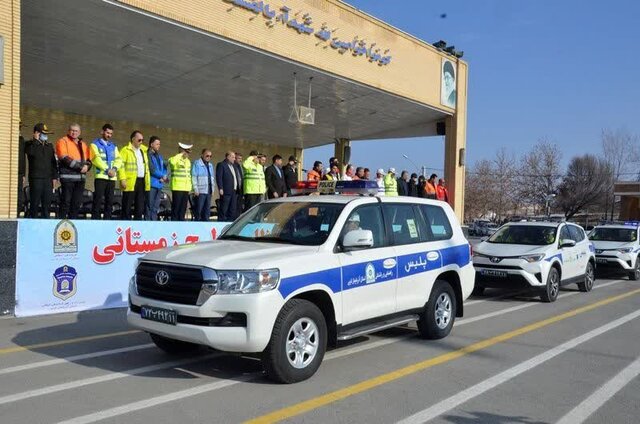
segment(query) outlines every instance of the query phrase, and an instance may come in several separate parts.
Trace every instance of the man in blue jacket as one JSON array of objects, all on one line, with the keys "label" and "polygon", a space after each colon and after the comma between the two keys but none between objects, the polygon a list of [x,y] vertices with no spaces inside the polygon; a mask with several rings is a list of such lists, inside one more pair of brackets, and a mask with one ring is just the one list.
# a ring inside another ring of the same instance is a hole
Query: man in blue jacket
[{"label": "man in blue jacket", "polygon": [[215,176],[213,164],[211,162],[212,152],[207,149],[203,149],[200,158],[193,163],[191,173],[193,190],[196,197],[196,202],[194,214],[195,220],[202,221],[209,221],[210,215],[211,198],[215,187]]},{"label": "man in blue jacket", "polygon": [[149,140],[148,159],[150,175],[150,189],[145,216],[145,220],[158,221],[158,212],[161,200],[161,195],[164,184],[168,181],[167,174],[167,167],[162,156],[159,152],[161,144],[161,140],[156,136],[151,136]]}]

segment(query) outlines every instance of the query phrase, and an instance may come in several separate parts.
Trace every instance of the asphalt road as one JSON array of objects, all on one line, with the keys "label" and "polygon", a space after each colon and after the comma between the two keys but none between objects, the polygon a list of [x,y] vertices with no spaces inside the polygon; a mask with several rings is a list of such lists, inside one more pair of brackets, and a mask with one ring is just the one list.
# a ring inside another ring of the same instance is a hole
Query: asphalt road
[{"label": "asphalt road", "polygon": [[251,420],[255,422],[336,423],[416,423],[430,421],[440,423],[638,423],[640,412],[640,283],[601,277],[591,293],[579,293],[574,286],[566,287],[555,304],[544,304],[532,296],[488,290],[485,296],[467,300],[464,318],[457,321],[450,337],[439,341],[421,341],[412,327],[399,328],[356,340],[329,352],[317,374],[308,381],[293,385],[275,385],[263,377],[259,362],[253,359],[206,350],[200,357],[170,357],[152,346],[148,335],[128,329],[123,310],[100,311],[39,318],[0,320],[0,420],[1,424],[23,423],[233,423]]}]

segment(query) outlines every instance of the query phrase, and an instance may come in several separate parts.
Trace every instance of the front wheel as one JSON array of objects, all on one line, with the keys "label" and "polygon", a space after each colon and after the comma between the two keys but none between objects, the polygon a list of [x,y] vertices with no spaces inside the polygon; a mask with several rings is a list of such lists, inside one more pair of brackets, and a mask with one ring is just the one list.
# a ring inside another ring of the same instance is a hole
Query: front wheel
[{"label": "front wheel", "polygon": [[588,262],[585,272],[584,281],[580,283],[578,283],[578,287],[580,291],[584,292],[588,292],[592,290],[594,284],[595,276],[595,271],[592,263]]},{"label": "front wheel", "polygon": [[285,304],[277,317],[269,343],[262,356],[263,366],[269,378],[279,383],[294,383],[308,379],[317,371],[323,359],[326,350],[327,338],[327,328],[324,316],[316,305],[308,301],[300,299],[293,299]]},{"label": "front wheel", "polygon": [[421,317],[417,324],[420,335],[426,339],[440,339],[445,337],[450,333],[454,323],[456,314],[456,297],[453,289],[447,281],[437,280],[434,285],[428,301],[425,306]]},{"label": "front wheel", "polygon": [[636,281],[640,279],[640,257],[639,257],[635,259],[635,264],[634,269],[630,272],[629,273],[629,279],[633,281]]},{"label": "front wheel", "polygon": [[547,303],[554,302],[557,298],[559,293],[560,283],[560,275],[558,271],[554,266],[550,269],[546,285],[543,290],[541,297],[542,301]]}]

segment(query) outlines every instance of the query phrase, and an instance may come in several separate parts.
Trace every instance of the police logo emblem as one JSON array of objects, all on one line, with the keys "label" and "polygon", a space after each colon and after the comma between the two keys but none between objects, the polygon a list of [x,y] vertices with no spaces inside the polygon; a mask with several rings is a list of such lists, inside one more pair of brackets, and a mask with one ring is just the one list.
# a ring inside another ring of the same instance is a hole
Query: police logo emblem
[{"label": "police logo emblem", "polygon": [[370,263],[366,265],[365,272],[365,278],[366,284],[374,283],[376,280],[376,276],[375,267]]},{"label": "police logo emblem", "polygon": [[53,295],[61,300],[65,301],[75,295],[77,290],[77,272],[75,268],[65,265],[56,269],[53,274]]},{"label": "police logo emblem", "polygon": [[159,270],[155,275],[155,281],[157,285],[163,286],[169,283],[170,277],[167,271],[163,270]]},{"label": "police logo emblem", "polygon": [[54,232],[54,238],[53,249],[54,253],[77,253],[78,251],[77,231],[75,226],[70,220],[61,220],[56,226]]}]

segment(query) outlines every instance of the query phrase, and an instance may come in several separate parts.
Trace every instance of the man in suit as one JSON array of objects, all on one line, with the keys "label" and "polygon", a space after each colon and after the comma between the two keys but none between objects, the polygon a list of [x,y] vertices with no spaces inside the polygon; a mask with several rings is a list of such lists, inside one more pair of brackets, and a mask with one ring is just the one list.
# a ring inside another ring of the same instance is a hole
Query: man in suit
[{"label": "man in suit", "polygon": [[297,158],[294,156],[290,156],[288,164],[283,167],[284,174],[287,191],[288,195],[291,195],[291,189],[294,187],[298,180],[298,172],[297,168],[298,162]]},{"label": "man in suit", "polygon": [[287,189],[282,168],[282,158],[280,155],[276,154],[272,159],[273,164],[265,169],[265,176],[267,188],[267,195],[269,199],[283,197],[287,197]]},{"label": "man in suit", "polygon": [[239,188],[241,187],[241,180],[238,176],[235,164],[236,154],[232,151],[228,151],[225,156],[225,159],[216,165],[216,182],[220,196],[220,208],[218,211],[218,221],[233,221],[237,216],[237,204]]}]

